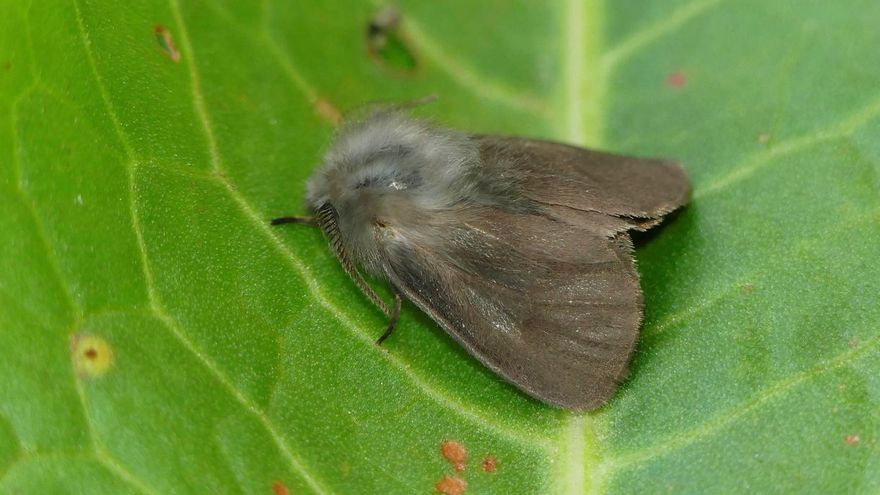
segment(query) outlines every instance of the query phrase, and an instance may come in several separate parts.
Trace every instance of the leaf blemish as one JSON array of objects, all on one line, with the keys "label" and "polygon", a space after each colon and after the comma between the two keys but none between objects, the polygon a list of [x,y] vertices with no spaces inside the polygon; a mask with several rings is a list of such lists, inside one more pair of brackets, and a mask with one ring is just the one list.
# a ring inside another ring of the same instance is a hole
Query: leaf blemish
[{"label": "leaf blemish", "polygon": [[456,477],[445,476],[435,484],[435,491],[444,495],[463,495],[467,487],[467,483],[463,479]]},{"label": "leaf blemish", "polygon": [[318,116],[334,125],[338,125],[342,118],[342,113],[332,104],[327,100],[323,98],[318,98],[314,103],[314,107],[315,111]]},{"label": "leaf blemish", "polygon": [[283,482],[279,481],[275,481],[272,485],[273,495],[289,495],[289,491],[287,487]]},{"label": "leaf blemish", "polygon": [[441,444],[441,454],[452,464],[454,469],[459,472],[464,471],[467,458],[467,452],[463,445],[457,442],[450,440],[444,440]]},{"label": "leaf blemish", "polygon": [[155,35],[160,47],[163,51],[173,62],[178,63],[181,57],[179,50],[175,46],[173,39],[167,28],[161,25],[157,25],[154,30]]},{"label": "leaf blemish", "polygon": [[488,455],[483,460],[481,464],[483,471],[487,473],[495,473],[497,470],[497,460],[494,456]]},{"label": "leaf blemish", "polygon": [[397,8],[390,6],[386,6],[375,13],[367,23],[366,38],[368,53],[375,63],[384,69],[396,74],[410,75],[417,70],[417,60],[410,46],[410,42],[401,28],[401,15]]},{"label": "leaf blemish", "polygon": [[667,75],[665,82],[667,86],[675,89],[679,89],[685,86],[688,82],[688,78],[686,74],[682,71],[676,71]]},{"label": "leaf blemish", "polygon": [[80,333],[77,333],[71,336],[70,347],[74,368],[77,374],[82,377],[95,378],[103,375],[112,367],[113,361],[113,355],[112,350],[106,340],[98,336]]},{"label": "leaf blemish", "polygon": [[844,440],[846,444],[851,445],[856,445],[860,443],[860,439],[858,435],[847,435]]}]

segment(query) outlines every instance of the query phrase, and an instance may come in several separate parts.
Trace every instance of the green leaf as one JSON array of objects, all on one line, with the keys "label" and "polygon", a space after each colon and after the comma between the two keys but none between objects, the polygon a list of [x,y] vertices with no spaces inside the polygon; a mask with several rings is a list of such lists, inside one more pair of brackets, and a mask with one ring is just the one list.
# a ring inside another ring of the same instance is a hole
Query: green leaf
[{"label": "green leaf", "polygon": [[[313,2],[194,0],[112,2],[3,0],[0,21],[0,383],[0,493],[430,493],[445,475],[466,479],[469,493],[876,492],[880,489],[880,291],[878,181],[880,158],[880,3],[873,1],[733,0],[526,2],[400,2],[400,26],[388,47],[370,51],[366,24],[382,5],[349,1]],[[267,226],[273,216],[303,213],[304,183],[331,137],[338,113],[372,100],[407,100],[433,94],[441,99],[418,111],[465,130],[557,139],[632,154],[675,157],[685,165],[694,184],[693,203],[660,231],[643,239],[637,253],[646,297],[646,321],[630,379],[606,408],[580,417],[528,399],[481,367],[413,306],[406,305],[398,331],[381,349],[373,344],[386,322],[345,276],[315,228]],[[466,471],[457,474],[439,452],[446,438],[459,442],[469,453]],[[489,454],[499,462],[494,474],[479,467]]]}]

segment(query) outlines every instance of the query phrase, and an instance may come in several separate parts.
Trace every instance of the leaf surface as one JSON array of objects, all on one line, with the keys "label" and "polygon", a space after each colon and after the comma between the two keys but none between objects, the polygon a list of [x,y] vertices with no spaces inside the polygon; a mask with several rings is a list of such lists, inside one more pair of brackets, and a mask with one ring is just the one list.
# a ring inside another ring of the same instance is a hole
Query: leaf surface
[{"label": "leaf surface", "polygon": [[[4,0],[0,24],[0,142],[0,457],[0,491],[7,493],[430,493],[445,475],[465,478],[469,493],[798,492],[876,492],[880,487],[880,304],[880,208],[880,92],[880,4],[872,2],[670,0],[663,2],[402,2],[397,55],[369,54],[365,28],[381,4],[337,0],[325,2],[135,1],[118,5],[90,0],[30,2]],[[318,162],[340,113],[368,101],[414,99],[432,93],[441,99],[418,112],[464,130],[549,138],[631,154],[672,157],[683,162],[694,183],[693,203],[660,231],[642,239],[637,253],[646,301],[646,322],[629,380],[606,408],[581,417],[546,407],[498,380],[454,344],[428,318],[407,304],[397,333],[380,348],[373,344],[386,322],[347,278],[314,228],[269,228],[268,218],[304,212],[304,183]],[[441,443],[449,438],[466,447],[468,467],[460,474],[441,455]],[[496,473],[480,468],[487,455],[497,459]]]}]

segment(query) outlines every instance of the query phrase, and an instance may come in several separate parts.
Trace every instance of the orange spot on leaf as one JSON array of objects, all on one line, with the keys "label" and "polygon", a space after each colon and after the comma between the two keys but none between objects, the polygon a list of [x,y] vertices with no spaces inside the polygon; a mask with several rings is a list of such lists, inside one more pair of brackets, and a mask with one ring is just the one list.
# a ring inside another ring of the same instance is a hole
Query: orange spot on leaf
[{"label": "orange spot on leaf", "polygon": [[846,444],[851,445],[856,445],[860,443],[860,437],[857,435],[847,435],[844,440]]},{"label": "orange spot on leaf", "polygon": [[494,456],[486,456],[483,460],[481,464],[483,471],[487,473],[493,473],[497,471],[497,460]]},{"label": "orange spot on leaf", "polygon": [[289,490],[283,482],[279,481],[275,481],[272,485],[273,495],[289,495]]},{"label": "orange spot on leaf", "polygon": [[672,88],[678,89],[683,87],[687,84],[688,80],[687,76],[684,72],[680,71],[676,71],[667,75],[666,80],[666,85]]},{"label": "orange spot on leaf", "polygon": [[463,445],[455,441],[449,440],[444,440],[441,444],[441,453],[453,466],[456,471],[464,471],[467,458],[467,452]]},{"label": "orange spot on leaf", "polygon": [[446,495],[463,495],[467,487],[467,483],[463,479],[456,477],[445,476],[435,484],[435,492]]}]

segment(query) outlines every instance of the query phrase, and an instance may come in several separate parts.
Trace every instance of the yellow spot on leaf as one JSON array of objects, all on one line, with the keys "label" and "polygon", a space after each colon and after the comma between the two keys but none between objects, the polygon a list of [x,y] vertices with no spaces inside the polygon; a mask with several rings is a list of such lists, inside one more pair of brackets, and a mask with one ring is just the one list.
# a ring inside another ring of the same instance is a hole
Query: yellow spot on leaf
[{"label": "yellow spot on leaf", "polygon": [[71,351],[75,371],[80,377],[93,378],[101,376],[107,372],[111,367],[113,363],[113,353],[108,343],[101,337],[89,334],[76,333],[71,337]]}]

